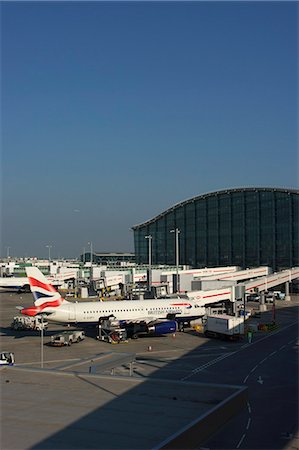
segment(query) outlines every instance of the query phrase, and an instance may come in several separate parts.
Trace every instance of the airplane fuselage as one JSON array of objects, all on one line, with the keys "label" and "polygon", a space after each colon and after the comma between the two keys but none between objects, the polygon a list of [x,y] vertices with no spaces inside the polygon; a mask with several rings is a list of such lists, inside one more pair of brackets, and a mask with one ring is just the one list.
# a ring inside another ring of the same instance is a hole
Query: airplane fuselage
[{"label": "airplane fuselage", "polygon": [[54,309],[50,307],[43,310],[44,314],[51,311],[48,320],[61,323],[97,323],[100,317],[114,316],[116,320],[133,321],[144,320],[148,322],[159,319],[167,319],[174,316],[178,321],[186,319],[191,320],[203,316],[205,312],[204,308],[198,306],[193,301],[182,299],[165,299],[161,300],[145,300],[117,301],[74,303],[64,301],[60,306]]}]

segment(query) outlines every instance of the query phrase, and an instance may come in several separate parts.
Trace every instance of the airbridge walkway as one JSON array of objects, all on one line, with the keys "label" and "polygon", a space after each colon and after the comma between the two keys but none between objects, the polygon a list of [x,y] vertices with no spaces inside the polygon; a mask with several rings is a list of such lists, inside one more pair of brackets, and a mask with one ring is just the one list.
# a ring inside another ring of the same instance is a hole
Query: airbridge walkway
[{"label": "airbridge walkway", "polygon": [[[289,300],[289,284],[295,279],[299,278],[299,267],[294,267],[296,268],[288,269],[283,271],[246,281],[242,283],[245,287],[245,293],[258,292],[265,292],[273,288],[282,284],[285,284],[286,288],[286,300]],[[188,298],[202,303],[202,306],[227,300],[234,301],[234,294],[232,286],[228,286],[222,289],[191,291],[187,294]]]}]

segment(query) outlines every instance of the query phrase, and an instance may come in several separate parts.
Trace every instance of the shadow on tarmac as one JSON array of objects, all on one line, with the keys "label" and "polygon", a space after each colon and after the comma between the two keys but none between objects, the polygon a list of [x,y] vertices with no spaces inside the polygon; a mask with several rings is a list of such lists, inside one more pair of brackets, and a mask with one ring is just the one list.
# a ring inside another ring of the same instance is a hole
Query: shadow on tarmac
[{"label": "shadow on tarmac", "polygon": [[[101,449],[106,450],[111,449],[147,449],[146,443],[142,439],[138,430],[138,423],[131,423],[128,416],[128,423],[122,424],[118,423],[117,410],[129,411],[131,407],[132,394],[136,396],[143,395],[144,401],[144,411],[146,415],[147,402],[156,401],[156,408],[152,421],[156,423],[157,415],[159,416],[159,398],[151,399],[146,395],[146,382],[140,387],[134,387],[128,396],[124,394],[115,398],[103,406],[84,416],[58,432],[54,433],[30,448],[33,450],[60,449]],[[197,381],[209,383],[223,383],[241,385],[244,377],[255,363],[259,351],[267,351],[271,343],[271,338],[266,340],[265,350],[259,350],[259,346],[252,345],[243,350],[242,349],[246,342],[212,341],[202,343],[199,335],[199,346],[179,358],[172,361],[160,368],[157,363],[161,362],[164,358],[157,358],[153,353],[149,353],[143,359],[145,363],[157,370],[148,376],[148,380],[178,380]],[[277,419],[298,424],[298,372],[289,372],[289,385],[284,387],[285,395],[292,396],[293,402],[288,403],[288,410],[283,411],[284,418],[279,418],[271,416],[272,403],[258,405],[264,409],[259,412],[264,415],[264,419],[272,429],[275,446],[260,446],[255,449],[283,449],[288,447],[289,441],[284,438],[275,439],[275,424]],[[237,447],[238,442],[234,440],[236,435],[241,436],[246,427],[248,418],[247,409],[243,411],[230,421],[228,431],[222,430],[222,446],[213,448],[233,449]],[[122,445],[122,434],[126,434],[126,427],[135,428],[141,446],[135,447]],[[190,432],[190,438],[185,443],[185,447],[164,447],[188,449],[198,448],[202,445],[206,446],[207,438],[202,440],[198,435],[196,440]],[[76,378],[82,382],[82,390],[85,384],[92,385],[99,393],[102,389],[91,379],[84,378],[85,373],[75,373]],[[171,414],[171,408],[176,408],[180,395],[179,389],[169,397],[170,407],[169,414]],[[213,359],[211,364],[211,352],[222,348],[222,359],[218,358],[218,362]],[[294,359],[291,366],[298,369],[298,362],[294,352]],[[266,335],[260,334],[255,336],[254,343]],[[161,416],[159,425],[163,428],[163,421],[167,419]],[[139,367],[134,373],[142,376],[142,372]],[[246,446],[246,437],[241,448],[253,448]],[[9,335],[13,335],[13,331],[3,328]],[[150,426],[151,426],[151,416],[146,416]],[[277,333],[273,334],[273,340],[277,339]],[[279,323],[279,310],[277,310],[277,320]],[[267,314],[262,313],[261,322]],[[214,429],[214,435],[217,439],[217,433]],[[157,337],[158,340],[167,338]],[[106,351],[110,350],[109,343]],[[66,396],[68,395],[66,382]],[[290,307],[289,312],[295,308]],[[293,434],[298,431],[293,429]],[[263,424],[259,427],[263,430]],[[251,396],[249,391],[249,402]],[[106,447],[108,441],[110,446]],[[26,331],[26,336],[30,335]],[[59,331],[55,330],[53,334]]]}]

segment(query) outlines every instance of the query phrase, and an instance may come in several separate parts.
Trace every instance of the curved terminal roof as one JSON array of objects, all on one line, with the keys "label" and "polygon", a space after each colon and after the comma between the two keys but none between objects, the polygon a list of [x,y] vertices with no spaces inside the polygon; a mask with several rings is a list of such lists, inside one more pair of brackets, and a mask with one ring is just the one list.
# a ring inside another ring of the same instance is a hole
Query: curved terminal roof
[{"label": "curved terminal roof", "polygon": [[192,203],[198,200],[222,194],[229,194],[237,192],[279,192],[289,194],[293,193],[294,194],[299,194],[299,190],[287,188],[269,187],[245,187],[241,188],[232,188],[214,191],[196,196],[178,203],[169,208],[163,212],[159,214],[153,218],[148,220],[143,223],[132,226],[132,231],[142,227],[150,224],[161,218],[174,210],[187,204]]}]

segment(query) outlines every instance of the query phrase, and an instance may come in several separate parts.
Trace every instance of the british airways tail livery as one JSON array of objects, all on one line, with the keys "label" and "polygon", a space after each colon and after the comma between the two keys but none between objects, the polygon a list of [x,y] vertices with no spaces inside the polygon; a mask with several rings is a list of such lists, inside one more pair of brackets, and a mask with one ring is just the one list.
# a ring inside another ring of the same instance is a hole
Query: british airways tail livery
[{"label": "british airways tail livery", "polygon": [[47,315],[47,320],[59,323],[64,323],[76,325],[98,324],[99,320],[103,318],[112,317],[119,321],[125,326],[133,323],[137,324],[139,323],[146,324],[149,330],[154,330],[158,335],[158,331],[163,329],[163,333],[171,333],[175,332],[174,325],[175,322],[180,325],[185,324],[189,324],[205,314],[205,309],[201,307],[195,302],[186,298],[179,297],[175,298],[144,300],[94,302],[88,302],[76,303],[65,301],[45,277],[37,267],[28,267],[26,270],[34,300],[35,306],[21,309],[22,314],[33,316],[39,314],[43,314]]},{"label": "british airways tail livery", "polygon": [[58,307],[64,303],[68,303],[60,295],[41,272],[38,268],[34,267],[27,267],[26,271],[30,286],[30,288],[34,298],[35,307],[24,308],[21,310],[22,314],[32,316],[43,313],[44,314],[51,314],[56,311]]}]

